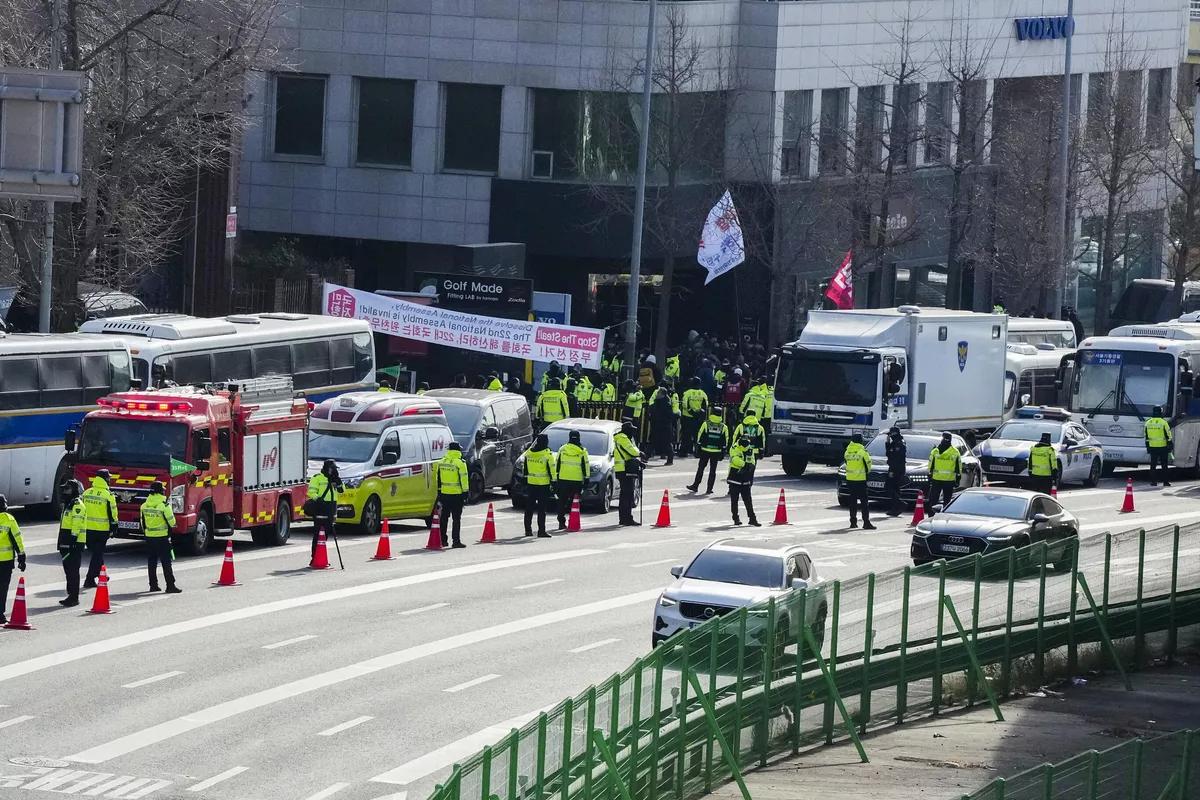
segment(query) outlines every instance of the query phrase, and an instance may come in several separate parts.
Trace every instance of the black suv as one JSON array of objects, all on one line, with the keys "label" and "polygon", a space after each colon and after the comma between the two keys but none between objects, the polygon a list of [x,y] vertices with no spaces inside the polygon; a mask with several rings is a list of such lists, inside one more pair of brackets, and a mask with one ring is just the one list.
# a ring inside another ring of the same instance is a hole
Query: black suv
[{"label": "black suv", "polygon": [[515,460],[529,447],[533,437],[532,421],[526,400],[517,394],[479,389],[445,388],[427,391],[424,396],[434,399],[441,405],[455,439],[462,447],[470,477],[469,502],[475,502],[486,490],[507,487],[512,483]]}]

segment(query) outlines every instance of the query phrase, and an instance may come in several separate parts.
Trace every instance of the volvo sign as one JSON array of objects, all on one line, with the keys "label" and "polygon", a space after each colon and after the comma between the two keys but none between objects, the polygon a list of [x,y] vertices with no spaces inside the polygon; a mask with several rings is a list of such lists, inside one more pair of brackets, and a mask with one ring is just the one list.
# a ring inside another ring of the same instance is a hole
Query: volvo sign
[{"label": "volvo sign", "polygon": [[1018,40],[1050,40],[1063,39],[1073,35],[1075,27],[1075,20],[1069,16],[1062,16],[1058,17],[1041,17],[1019,18],[1014,20]]}]

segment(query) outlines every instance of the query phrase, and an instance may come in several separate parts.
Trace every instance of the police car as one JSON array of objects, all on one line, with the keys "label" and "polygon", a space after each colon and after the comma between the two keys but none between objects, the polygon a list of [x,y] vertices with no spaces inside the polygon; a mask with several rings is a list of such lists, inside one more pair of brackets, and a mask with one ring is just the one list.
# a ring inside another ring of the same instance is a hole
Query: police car
[{"label": "police car", "polygon": [[1028,459],[1031,446],[1040,440],[1043,433],[1048,433],[1059,456],[1061,472],[1060,483],[1080,482],[1089,487],[1097,486],[1104,469],[1104,453],[1100,442],[1062,408],[1040,406],[1018,409],[1016,417],[1003,424],[987,439],[975,448],[988,479],[1018,482],[1030,479]]}]

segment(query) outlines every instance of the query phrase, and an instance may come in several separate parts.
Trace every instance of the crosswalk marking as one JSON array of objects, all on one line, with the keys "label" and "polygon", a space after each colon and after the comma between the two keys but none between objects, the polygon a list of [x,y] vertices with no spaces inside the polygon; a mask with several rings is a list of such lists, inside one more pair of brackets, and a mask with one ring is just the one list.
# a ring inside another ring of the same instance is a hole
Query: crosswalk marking
[{"label": "crosswalk marking", "polygon": [[248,768],[243,766],[236,766],[209,778],[201,781],[187,788],[188,792],[199,792],[209,788],[219,783],[234,777],[248,770]]}]

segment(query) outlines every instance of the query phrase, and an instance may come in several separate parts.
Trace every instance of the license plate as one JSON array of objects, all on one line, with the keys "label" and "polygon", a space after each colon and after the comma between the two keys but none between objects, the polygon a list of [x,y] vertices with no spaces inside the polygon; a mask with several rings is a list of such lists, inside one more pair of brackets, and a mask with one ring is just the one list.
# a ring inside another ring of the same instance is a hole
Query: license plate
[{"label": "license plate", "polygon": [[990,471],[1001,472],[1010,472],[1010,473],[1015,471],[1015,467],[1010,465],[994,465],[988,468]]},{"label": "license plate", "polygon": [[943,552],[958,553],[970,553],[970,548],[965,545],[959,545],[945,544],[940,546]]},{"label": "license plate", "polygon": [[872,480],[867,482],[868,488],[884,488],[886,482],[879,480]]},{"label": "license plate", "polygon": [[811,444],[828,445],[832,443],[832,441],[830,438],[818,437],[807,437],[807,442]]},{"label": "license plate", "polygon": [[139,529],[139,522],[135,520],[120,520],[117,524],[119,529],[128,529],[135,530]]}]

